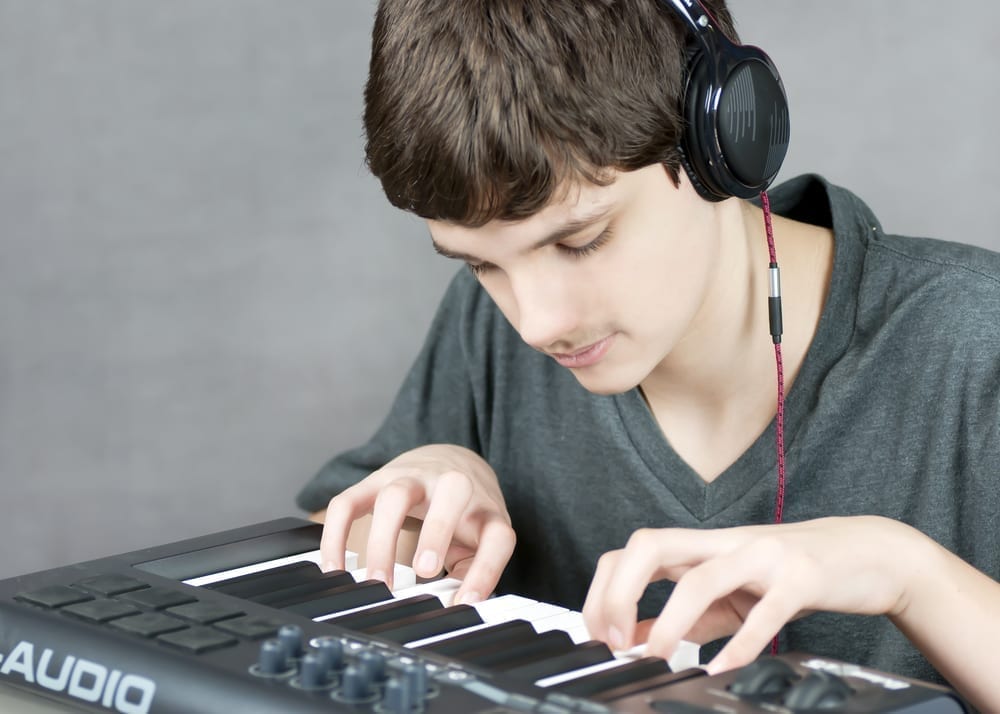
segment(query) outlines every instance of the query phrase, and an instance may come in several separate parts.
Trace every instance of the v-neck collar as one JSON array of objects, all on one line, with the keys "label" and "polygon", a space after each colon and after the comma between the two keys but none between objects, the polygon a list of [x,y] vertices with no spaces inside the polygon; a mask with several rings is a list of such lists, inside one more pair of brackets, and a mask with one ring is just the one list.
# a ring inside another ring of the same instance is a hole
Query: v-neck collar
[{"label": "v-neck collar", "polygon": [[[855,323],[856,297],[861,277],[867,240],[871,231],[879,229],[877,220],[865,204],[852,194],[814,175],[804,175],[783,184],[768,194],[773,213],[834,229],[834,262],[830,286],[814,339],[785,401],[785,446],[787,467],[794,463],[796,437],[818,400],[822,380],[848,347]],[[711,482],[704,481],[670,446],[639,390],[635,388],[614,398],[622,423],[638,453],[650,470],[699,522],[708,521],[741,499],[747,492],[756,487],[775,489],[766,482],[776,482],[776,419],[771,423],[746,451]],[[795,471],[790,468],[787,474],[788,489],[794,489]]]}]

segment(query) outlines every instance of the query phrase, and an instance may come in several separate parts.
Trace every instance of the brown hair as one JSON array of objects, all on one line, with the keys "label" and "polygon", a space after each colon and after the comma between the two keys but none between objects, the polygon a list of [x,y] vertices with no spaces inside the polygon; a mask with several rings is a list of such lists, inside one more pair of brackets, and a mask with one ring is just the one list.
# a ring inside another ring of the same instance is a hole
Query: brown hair
[{"label": "brown hair", "polygon": [[[662,162],[676,183],[683,118],[679,110],[687,32],[673,12],[656,0],[380,0],[375,20],[369,76],[365,92],[366,161],[393,205],[423,217],[477,226],[494,219],[513,220],[529,217],[555,198],[556,190],[578,180],[606,184],[607,168],[627,171]],[[723,0],[704,2],[725,33],[735,39],[732,20]]]}]

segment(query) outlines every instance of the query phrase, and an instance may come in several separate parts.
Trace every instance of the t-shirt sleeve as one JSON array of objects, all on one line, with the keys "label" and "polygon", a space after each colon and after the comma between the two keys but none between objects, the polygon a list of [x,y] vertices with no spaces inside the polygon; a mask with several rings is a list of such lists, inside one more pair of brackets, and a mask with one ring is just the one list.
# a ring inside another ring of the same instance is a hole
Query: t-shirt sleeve
[{"label": "t-shirt sleeve", "polygon": [[463,338],[475,316],[476,307],[483,299],[479,285],[464,269],[453,279],[440,304],[422,348],[397,394],[386,419],[368,443],[332,458],[302,489],[295,498],[298,506],[310,512],[324,509],[332,497],[365,477],[405,451],[428,444],[445,443],[460,445],[482,454],[476,402],[470,372],[467,340]]}]

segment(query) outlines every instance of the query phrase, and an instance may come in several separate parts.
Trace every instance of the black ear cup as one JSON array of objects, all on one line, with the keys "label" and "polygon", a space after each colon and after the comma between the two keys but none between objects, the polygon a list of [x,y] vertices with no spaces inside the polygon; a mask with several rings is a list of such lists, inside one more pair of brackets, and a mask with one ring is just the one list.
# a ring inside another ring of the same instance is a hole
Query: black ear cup
[{"label": "black ear cup", "polygon": [[721,37],[716,37],[716,50],[710,53],[697,46],[689,50],[684,102],[685,131],[681,145],[682,161],[694,187],[707,200],[718,201],[733,196],[751,198],[767,188],[778,172],[787,151],[789,136],[788,105],[781,79],[769,57],[756,47],[736,45]]}]

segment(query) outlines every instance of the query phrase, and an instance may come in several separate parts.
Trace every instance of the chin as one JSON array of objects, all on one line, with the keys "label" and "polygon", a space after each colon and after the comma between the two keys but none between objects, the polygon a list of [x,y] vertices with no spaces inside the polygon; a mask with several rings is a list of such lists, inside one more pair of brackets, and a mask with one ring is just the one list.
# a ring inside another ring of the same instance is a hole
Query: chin
[{"label": "chin", "polygon": [[604,396],[620,394],[630,391],[638,385],[641,380],[636,380],[620,371],[615,372],[611,370],[603,371],[588,369],[573,370],[574,375],[581,386],[591,393]]}]

